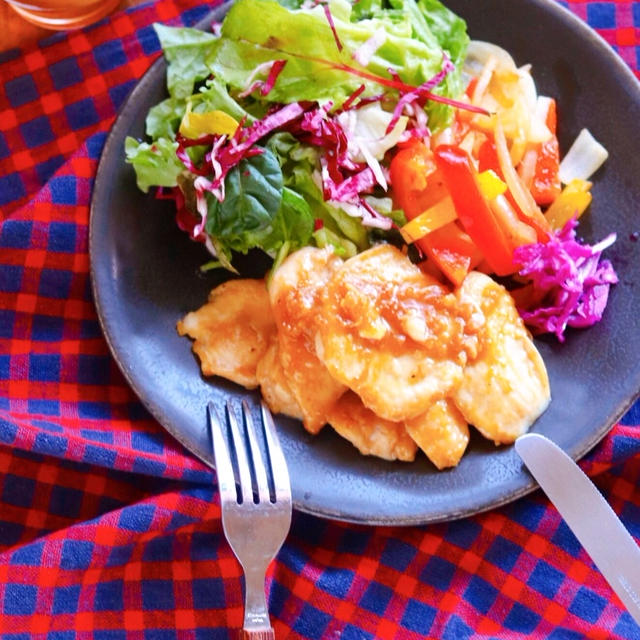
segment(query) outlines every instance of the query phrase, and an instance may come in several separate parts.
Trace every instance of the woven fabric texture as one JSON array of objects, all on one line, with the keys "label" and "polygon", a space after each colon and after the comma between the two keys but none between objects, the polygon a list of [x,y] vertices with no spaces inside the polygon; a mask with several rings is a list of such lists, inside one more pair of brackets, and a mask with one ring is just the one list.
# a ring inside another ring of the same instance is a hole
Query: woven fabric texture
[{"label": "woven fabric texture", "polygon": [[[15,640],[30,638],[117,640],[230,639],[242,621],[242,572],[223,536],[215,474],[177,443],[144,409],[119,372],[102,335],[91,296],[88,249],[89,204],[97,163],[108,131],[124,99],[160,52],[152,22],[193,25],[213,7],[190,0],[162,0],[117,13],[85,30],[52,35],[30,49],[0,52],[0,499],[0,635]],[[354,526],[294,513],[292,531],[267,576],[268,600],[277,637],[295,639],[506,638],[640,638],[640,631],[553,507],[540,492],[499,509],[459,521],[425,527],[394,528]],[[637,403],[582,464],[635,537],[640,540],[640,434],[640,408]],[[561,3],[595,28],[637,74],[640,48],[640,1],[565,2]]]}]

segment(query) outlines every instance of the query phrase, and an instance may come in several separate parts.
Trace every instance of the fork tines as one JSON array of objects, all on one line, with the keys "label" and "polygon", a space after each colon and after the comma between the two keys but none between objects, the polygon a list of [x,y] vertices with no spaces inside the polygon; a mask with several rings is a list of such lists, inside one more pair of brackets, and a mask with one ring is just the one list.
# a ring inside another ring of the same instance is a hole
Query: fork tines
[{"label": "fork tines", "polygon": [[247,502],[261,503],[291,500],[289,478],[286,462],[279,443],[272,416],[265,404],[261,403],[262,430],[258,433],[251,409],[246,400],[242,400],[242,424],[238,419],[236,409],[232,401],[227,401],[224,410],[224,422],[220,417],[214,403],[209,403],[208,408],[215,462],[222,502],[233,500],[240,504]]}]

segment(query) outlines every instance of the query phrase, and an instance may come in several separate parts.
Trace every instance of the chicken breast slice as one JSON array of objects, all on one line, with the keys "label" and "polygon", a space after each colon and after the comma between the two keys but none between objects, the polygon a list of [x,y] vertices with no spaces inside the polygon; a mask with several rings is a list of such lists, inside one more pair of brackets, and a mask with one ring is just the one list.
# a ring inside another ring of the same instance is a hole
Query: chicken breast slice
[{"label": "chicken breast slice", "polygon": [[320,301],[322,293],[333,273],[342,261],[330,250],[306,247],[290,255],[272,276],[269,286],[271,305],[277,328],[280,360],[290,389],[301,411],[304,426],[310,433],[318,433],[326,422],[329,410],[346,390],[346,386],[334,378],[315,354],[315,337],[319,326],[324,320]]},{"label": "chicken breast slice", "polygon": [[439,470],[457,465],[465,452],[470,437],[468,425],[464,417],[451,401],[445,398],[437,401],[424,413],[404,423],[408,433],[418,446]]},{"label": "chicken breast slice", "polygon": [[277,335],[274,334],[264,356],[260,360],[257,365],[256,376],[263,397],[267,405],[273,413],[281,413],[302,420],[303,418],[302,412],[290,387],[288,379],[280,360]]},{"label": "chicken breast slice", "polygon": [[331,277],[324,290],[322,315],[326,320],[319,325],[316,351],[332,376],[355,391],[361,398],[365,406],[384,419],[396,422],[410,419],[423,413],[437,400],[450,394],[462,381],[463,367],[469,356],[475,355],[475,338],[468,305],[459,304],[455,296],[433,278],[425,274],[400,251],[391,245],[379,245],[344,262]]},{"label": "chicken breast slice", "polygon": [[402,423],[389,421],[381,418],[365,407],[360,399],[355,393],[348,391],[336,402],[328,414],[328,422],[339,435],[346,439],[352,444],[364,455],[372,455],[388,460],[412,461],[415,457],[417,446]]},{"label": "chicken breast slice", "polygon": [[270,310],[270,304],[265,281],[252,279],[236,279],[227,281],[211,291],[207,303],[195,311],[189,313],[176,324],[179,335],[187,335],[194,340],[192,348],[199,359],[203,376],[221,376],[248,388],[258,387],[256,372],[257,364],[263,357],[276,330],[275,322]]},{"label": "chicken breast slice", "polygon": [[549,381],[544,363],[518,313],[512,298],[504,288],[486,275],[472,271],[465,279],[458,292],[460,299],[475,305],[485,317],[485,323],[480,332],[480,344],[477,358],[465,366],[462,382],[452,395],[455,404],[468,422],[477,428],[484,436],[497,444],[513,442],[520,435],[525,432],[547,407],[550,401]]}]

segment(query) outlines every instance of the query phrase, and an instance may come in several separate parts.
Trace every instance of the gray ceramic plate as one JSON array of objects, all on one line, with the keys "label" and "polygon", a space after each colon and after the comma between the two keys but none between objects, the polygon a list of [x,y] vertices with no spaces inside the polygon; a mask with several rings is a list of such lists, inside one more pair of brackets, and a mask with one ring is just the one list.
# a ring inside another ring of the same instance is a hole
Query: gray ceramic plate
[{"label": "gray ceramic plate", "polygon": [[[537,341],[549,371],[553,402],[532,430],[548,435],[575,458],[581,457],[600,440],[637,397],[640,386],[640,332],[637,328],[638,298],[635,292],[640,282],[640,247],[632,234],[640,229],[637,207],[640,200],[640,155],[637,150],[637,135],[640,118],[640,88],[632,73],[610,48],[584,24],[553,1],[541,0],[449,0],[449,6],[467,20],[471,37],[492,41],[509,49],[518,63],[531,62],[539,91],[558,98],[561,145],[564,151],[582,127],[588,127],[612,155],[595,180],[593,205],[579,227],[586,240],[597,241],[613,230],[619,239],[607,254],[619,272],[620,282],[613,290],[603,322],[590,329],[571,333],[563,346],[551,340]],[[95,299],[103,328],[115,358],[133,389],[156,419],[189,450],[210,465],[212,461],[204,411],[208,400],[245,395],[245,391],[221,379],[203,380],[187,339],[178,337],[174,324],[185,313],[201,305],[222,276],[218,274],[199,275],[198,268],[207,258],[201,246],[192,243],[175,225],[171,204],[138,192],[132,169],[122,161],[124,136],[144,137],[144,118],[149,107],[164,97],[164,61],[156,62],[127,99],[106,143],[98,170],[92,199],[90,243]],[[328,429],[315,438],[307,435],[296,420],[277,419],[291,475],[296,508],[323,517],[370,524],[417,524],[455,519],[504,504],[532,490],[535,486],[512,447],[497,448],[479,437],[473,438],[468,452],[455,470],[439,472],[422,456],[412,464],[391,463],[364,457]],[[258,275],[266,267],[262,259],[250,255],[241,268],[246,275]]]}]

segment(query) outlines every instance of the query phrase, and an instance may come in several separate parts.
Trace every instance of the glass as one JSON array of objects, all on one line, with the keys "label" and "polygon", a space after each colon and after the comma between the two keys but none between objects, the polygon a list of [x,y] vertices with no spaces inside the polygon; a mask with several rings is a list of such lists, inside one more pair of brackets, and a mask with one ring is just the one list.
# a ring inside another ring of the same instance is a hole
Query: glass
[{"label": "glass", "polygon": [[55,30],[64,30],[86,26],[97,21],[105,16],[113,10],[120,4],[120,0],[29,0],[25,1],[19,0],[6,0],[7,4],[26,20],[40,27]]}]

